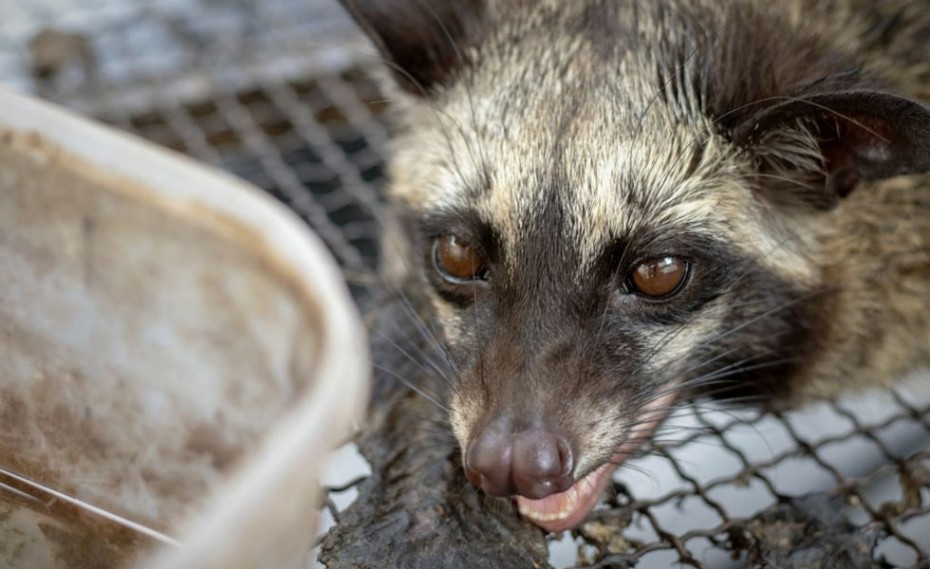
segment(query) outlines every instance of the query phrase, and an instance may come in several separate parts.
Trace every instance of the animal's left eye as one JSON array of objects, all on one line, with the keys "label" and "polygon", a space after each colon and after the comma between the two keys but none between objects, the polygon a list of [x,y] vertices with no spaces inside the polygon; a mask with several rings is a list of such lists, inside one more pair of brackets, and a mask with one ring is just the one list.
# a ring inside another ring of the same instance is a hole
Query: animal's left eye
[{"label": "animal's left eye", "polygon": [[683,288],[690,270],[690,263],[681,257],[666,256],[647,260],[634,267],[628,282],[628,287],[634,292],[651,299],[666,299],[676,294]]}]

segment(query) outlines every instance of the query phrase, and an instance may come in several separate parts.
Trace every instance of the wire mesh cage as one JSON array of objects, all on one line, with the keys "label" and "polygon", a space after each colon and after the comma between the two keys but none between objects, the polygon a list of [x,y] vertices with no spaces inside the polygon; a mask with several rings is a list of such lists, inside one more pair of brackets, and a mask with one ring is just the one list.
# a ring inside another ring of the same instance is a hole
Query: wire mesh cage
[{"label": "wire mesh cage", "polygon": [[[257,185],[294,210],[321,237],[340,264],[359,302],[375,279],[384,152],[389,130],[384,117],[387,105],[372,75],[379,65],[366,42],[335,2],[303,0],[185,0],[148,2],[101,0],[73,5],[57,0],[8,1],[0,7],[4,22],[0,38],[0,81],[43,97],[230,172]],[[819,403],[792,413],[776,414],[744,409],[723,409],[701,402],[679,411],[652,453],[619,470],[610,497],[577,532],[550,538],[550,563],[562,567],[697,567],[854,566],[930,567],[930,396],[906,384],[896,390],[854,399]],[[367,469],[348,447],[326,480],[331,488],[322,513],[330,526],[354,496],[354,487]]]}]

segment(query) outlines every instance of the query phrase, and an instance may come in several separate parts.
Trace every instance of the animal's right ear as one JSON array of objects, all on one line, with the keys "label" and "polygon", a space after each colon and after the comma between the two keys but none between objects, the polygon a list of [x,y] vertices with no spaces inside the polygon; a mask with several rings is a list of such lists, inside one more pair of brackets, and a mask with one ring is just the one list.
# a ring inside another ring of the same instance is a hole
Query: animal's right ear
[{"label": "animal's right ear", "polygon": [[372,40],[386,61],[400,86],[414,95],[424,96],[471,62],[469,58],[479,41],[486,9],[484,0],[443,0],[438,2],[430,0],[340,0],[356,21]]}]

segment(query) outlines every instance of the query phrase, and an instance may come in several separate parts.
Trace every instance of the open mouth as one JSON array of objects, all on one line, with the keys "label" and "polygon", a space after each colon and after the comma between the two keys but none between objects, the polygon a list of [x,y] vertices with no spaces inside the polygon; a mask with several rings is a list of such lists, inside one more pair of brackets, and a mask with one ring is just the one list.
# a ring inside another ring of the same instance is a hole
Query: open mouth
[{"label": "open mouth", "polygon": [[598,502],[619,464],[637,451],[651,436],[664,419],[677,397],[677,392],[665,388],[666,394],[649,403],[640,413],[637,425],[632,431],[630,436],[611,460],[577,481],[566,491],[535,500],[520,496],[516,497],[517,506],[522,515],[549,532],[559,532],[574,528],[583,522]]}]

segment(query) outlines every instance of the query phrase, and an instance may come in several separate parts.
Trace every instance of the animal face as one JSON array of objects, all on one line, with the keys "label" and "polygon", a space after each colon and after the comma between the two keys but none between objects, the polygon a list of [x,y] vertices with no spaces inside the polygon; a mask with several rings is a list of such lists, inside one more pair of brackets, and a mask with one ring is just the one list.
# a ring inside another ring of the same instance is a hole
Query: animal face
[{"label": "animal face", "polygon": [[[615,462],[638,449],[682,392],[779,394],[822,347],[834,307],[822,273],[830,217],[840,201],[861,183],[930,167],[925,135],[930,117],[920,105],[877,89],[875,80],[853,71],[855,60],[818,40],[761,3],[703,1],[453,2],[431,9],[426,2],[347,2],[396,72],[401,122],[390,165],[392,197],[402,231],[391,233],[387,245],[400,242],[402,284],[427,297],[442,331],[453,372],[447,400],[468,479],[491,495],[517,495],[522,512],[547,529],[558,530],[578,524],[593,506]],[[904,115],[917,122],[903,130],[893,120]]]}]

